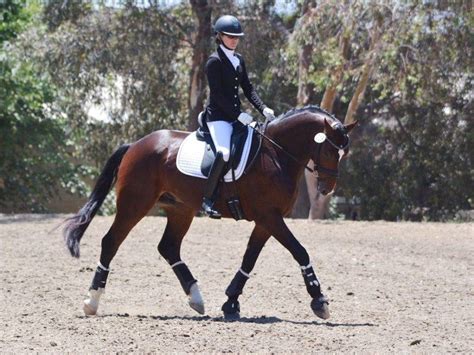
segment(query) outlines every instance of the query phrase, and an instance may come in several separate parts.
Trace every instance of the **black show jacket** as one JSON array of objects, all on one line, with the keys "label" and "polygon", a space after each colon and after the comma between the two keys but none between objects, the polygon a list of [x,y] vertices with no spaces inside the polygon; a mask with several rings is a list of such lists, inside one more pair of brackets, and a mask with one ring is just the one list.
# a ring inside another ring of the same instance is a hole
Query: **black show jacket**
[{"label": "black show jacket", "polygon": [[209,85],[210,91],[209,99],[206,109],[206,117],[208,121],[216,121],[221,120],[229,122],[235,121],[241,112],[240,108],[241,104],[239,97],[239,86],[242,87],[244,94],[253,106],[262,114],[265,106],[250,82],[247,73],[245,63],[241,55],[236,53],[240,63],[236,70],[221,48],[218,47],[217,51],[212,54],[207,61],[205,69]]}]

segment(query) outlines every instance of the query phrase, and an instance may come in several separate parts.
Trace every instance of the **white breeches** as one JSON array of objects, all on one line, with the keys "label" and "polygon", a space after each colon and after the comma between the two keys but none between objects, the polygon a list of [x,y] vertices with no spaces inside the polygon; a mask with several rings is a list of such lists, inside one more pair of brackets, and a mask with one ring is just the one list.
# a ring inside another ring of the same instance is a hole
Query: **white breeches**
[{"label": "white breeches", "polygon": [[211,122],[207,122],[211,136],[215,145],[217,152],[221,152],[223,156],[223,160],[227,162],[230,156],[230,151],[231,137],[233,129],[231,123],[224,121],[213,121]]}]

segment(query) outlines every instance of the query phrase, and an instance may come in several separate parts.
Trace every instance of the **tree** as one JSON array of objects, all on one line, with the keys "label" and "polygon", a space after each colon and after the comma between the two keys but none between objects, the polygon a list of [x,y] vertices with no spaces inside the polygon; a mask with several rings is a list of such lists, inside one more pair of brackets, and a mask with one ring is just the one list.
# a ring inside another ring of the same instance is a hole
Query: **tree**
[{"label": "tree", "polygon": [[[186,88],[189,82],[188,60],[191,44],[192,23],[181,19],[191,17],[190,8],[183,5],[175,6],[171,10],[156,6],[141,7],[132,2],[126,2],[123,7],[110,7],[99,5],[87,13],[72,2],[67,2],[62,10],[70,14],[74,9],[78,11],[77,16],[61,16],[65,20],[50,31],[44,39],[29,39],[34,45],[35,59],[41,62],[48,71],[57,87],[61,88],[61,99],[59,103],[68,116],[71,129],[80,143],[76,155],[79,160],[90,162],[99,167],[119,144],[136,140],[153,131],[162,128],[186,128],[188,113]],[[46,21],[49,14],[44,13]]]},{"label": "tree", "polygon": [[[392,12],[391,8],[385,4],[371,3],[321,1],[311,13],[311,19],[304,21],[305,25],[295,29],[294,44],[303,48],[302,52],[311,48],[311,52],[305,55],[312,60],[306,64],[307,68],[313,67],[312,71],[307,70],[304,76],[299,76],[300,80],[313,83],[314,87],[324,91],[321,101],[321,107],[329,112],[333,112],[334,104],[338,96],[347,104],[348,97],[352,97],[347,107],[344,123],[351,123],[364,95],[371,76],[376,68],[379,57],[397,34],[398,28],[394,23],[397,18]],[[309,219],[327,218],[329,214],[329,205],[331,196],[323,196],[317,190],[317,179],[313,174],[305,172],[306,185],[310,201]]]},{"label": "tree", "polygon": [[[308,74],[311,63],[311,55],[313,52],[314,43],[307,43],[304,41],[298,50],[298,89],[296,101],[298,107],[303,107],[315,101],[315,89],[314,84],[308,80]],[[307,178],[300,180],[298,196],[291,214],[292,217],[301,217],[307,215],[308,206],[311,204],[310,200],[315,197],[311,195],[306,184]],[[295,37],[302,34],[310,21],[314,18],[316,11],[316,2],[305,0],[302,4],[300,11],[301,15],[296,24],[295,29],[292,35]],[[298,41],[298,38],[293,38],[289,41]],[[304,174],[306,175],[306,170]]]},{"label": "tree", "polygon": [[205,97],[207,82],[204,71],[205,64],[210,52],[211,26],[211,15],[212,9],[207,0],[190,0],[191,6],[198,23],[197,28],[194,33],[192,60],[190,72],[190,77],[188,101],[188,109],[189,113],[188,122],[188,130],[194,130],[197,128],[197,116],[203,109],[203,102]]},{"label": "tree", "polygon": [[457,210],[473,208],[474,194],[472,152],[474,148],[474,136],[472,92],[473,80],[468,68],[473,68],[472,58],[466,48],[472,36],[472,18],[465,4],[448,5],[427,3],[421,4],[410,4],[401,9],[410,13],[409,20],[398,22],[399,34],[384,53],[375,79],[376,83],[369,91],[370,102],[363,108],[363,113],[371,116],[361,133],[365,136],[370,135],[370,139],[360,139],[354,146],[354,154],[346,166],[348,173],[344,179],[358,182],[349,184],[344,183],[344,195],[349,196],[360,196],[362,206],[361,217],[365,219],[380,219],[441,220],[452,218]]},{"label": "tree", "polygon": [[46,202],[51,198],[61,185],[69,191],[81,186],[78,179],[78,171],[69,161],[68,147],[64,118],[54,105],[56,91],[47,76],[41,74],[37,66],[17,53],[14,46],[16,38],[32,24],[36,8],[25,8],[20,1],[6,1],[0,5],[3,21],[0,26],[0,139],[2,148],[0,152],[0,204],[4,211],[42,211]]}]

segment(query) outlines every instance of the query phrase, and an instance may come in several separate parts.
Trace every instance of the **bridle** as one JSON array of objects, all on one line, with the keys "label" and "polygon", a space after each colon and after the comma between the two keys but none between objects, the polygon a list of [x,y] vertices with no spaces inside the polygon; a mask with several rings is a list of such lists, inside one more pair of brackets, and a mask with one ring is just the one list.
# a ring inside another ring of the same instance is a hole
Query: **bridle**
[{"label": "bridle", "polygon": [[[333,177],[338,178],[339,176],[338,172],[338,168],[334,169],[327,168],[320,165],[320,159],[322,147],[325,141],[331,145],[338,150],[340,157],[344,154],[344,151],[348,148],[350,141],[349,137],[341,125],[345,140],[344,144],[338,145],[330,139],[323,133],[319,133],[315,136],[315,140],[317,144],[316,158],[314,162],[314,167],[312,172],[316,172],[319,177],[319,173],[323,173]],[[319,142],[316,140],[318,135],[324,135],[324,140]],[[342,150],[342,155],[341,153]]]},{"label": "bridle", "polygon": [[[335,148],[340,152],[345,150],[349,146],[350,140],[342,124],[337,123],[332,127],[336,130],[340,131],[344,136],[345,140],[344,144],[338,145],[331,140],[325,134],[321,132],[314,137],[317,144],[317,152],[316,159],[314,162],[314,167],[312,168],[298,160],[295,156],[288,152],[280,145],[272,139],[268,137],[263,133],[259,130],[254,127],[249,125],[253,130],[266,139],[282,151],[289,157],[293,160],[300,165],[304,166],[304,168],[317,176],[318,178],[320,173],[326,174],[336,178],[339,176],[338,169],[332,169],[324,167],[320,165],[320,160],[321,150],[324,142],[328,142]],[[316,139],[318,136],[322,139],[318,142]],[[340,157],[342,156],[340,153]]]}]

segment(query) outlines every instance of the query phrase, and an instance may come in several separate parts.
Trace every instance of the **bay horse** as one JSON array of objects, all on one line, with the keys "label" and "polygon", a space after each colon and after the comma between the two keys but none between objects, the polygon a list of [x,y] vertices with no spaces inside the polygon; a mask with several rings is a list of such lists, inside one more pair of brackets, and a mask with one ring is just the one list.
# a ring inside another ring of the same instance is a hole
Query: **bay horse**
[{"label": "bay horse", "polygon": [[[270,122],[265,131],[267,137],[253,166],[235,184],[246,219],[255,222],[240,268],[226,289],[227,300],[222,307],[225,318],[238,318],[240,311],[239,297],[262,249],[268,239],[273,236],[289,251],[300,266],[307,291],[311,297],[310,305],[316,316],[325,319],[329,318],[328,300],[322,293],[320,283],[311,264],[309,255],[286,225],[283,217],[289,214],[297,197],[298,184],[306,167],[310,159],[314,164],[314,170],[318,176],[318,189],[323,195],[334,191],[338,175],[338,165],[342,156],[348,153],[349,139],[348,134],[356,124],[343,125],[333,116],[316,106],[308,106],[300,109],[294,109]],[[123,145],[114,152],[107,162],[88,200],[78,213],[66,221],[64,232],[66,244],[72,256],[79,257],[79,244],[83,235],[114,183],[116,187],[116,214],[112,225],[102,240],[100,259],[86,300],[83,304],[85,315],[95,315],[99,305],[99,300],[105,288],[110,264],[120,246],[131,230],[157,202],[165,211],[167,218],[166,228],[157,249],[171,266],[188,298],[189,305],[199,313],[204,314],[204,303],[196,280],[180,255],[181,244],[194,218],[200,209],[205,180],[185,175],[177,170],[176,159],[180,145],[190,132],[159,129],[132,144]],[[223,192],[214,205],[224,218],[232,217],[225,204]]]}]

